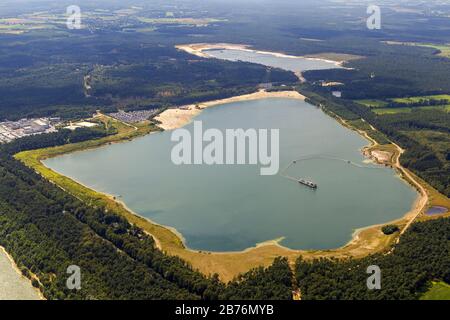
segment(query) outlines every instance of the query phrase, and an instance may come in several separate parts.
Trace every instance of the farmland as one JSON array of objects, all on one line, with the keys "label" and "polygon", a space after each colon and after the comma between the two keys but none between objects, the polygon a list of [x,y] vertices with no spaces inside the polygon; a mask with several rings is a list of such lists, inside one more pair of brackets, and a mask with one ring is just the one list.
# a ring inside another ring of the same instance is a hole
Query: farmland
[{"label": "farmland", "polygon": [[[450,95],[443,94],[441,95],[417,96],[413,97],[395,98],[382,100],[380,99],[366,99],[356,100],[358,103],[370,108],[374,113],[381,115],[386,114],[409,113],[416,110],[441,110],[446,112],[450,112]],[[448,101],[448,104],[431,105],[420,105],[420,101],[429,101],[431,100],[444,100]],[[392,103],[396,103],[400,105],[396,107],[388,106]],[[413,104],[415,106],[409,106]],[[400,106],[403,104],[405,106]]]}]

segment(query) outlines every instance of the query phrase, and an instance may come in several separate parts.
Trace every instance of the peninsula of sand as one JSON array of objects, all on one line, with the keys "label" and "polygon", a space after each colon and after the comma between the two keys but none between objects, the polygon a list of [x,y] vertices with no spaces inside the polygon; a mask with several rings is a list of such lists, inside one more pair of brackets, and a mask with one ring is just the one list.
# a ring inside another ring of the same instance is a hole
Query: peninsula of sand
[{"label": "peninsula of sand", "polygon": [[169,109],[158,115],[155,119],[157,122],[159,127],[165,130],[173,130],[184,126],[191,122],[193,118],[201,113],[203,109],[223,104],[233,103],[243,101],[255,100],[267,98],[287,98],[305,100],[306,97],[295,91],[288,91],[268,92],[264,90],[259,91],[254,93],[218,100],[211,101],[197,104],[187,105],[182,107]]}]

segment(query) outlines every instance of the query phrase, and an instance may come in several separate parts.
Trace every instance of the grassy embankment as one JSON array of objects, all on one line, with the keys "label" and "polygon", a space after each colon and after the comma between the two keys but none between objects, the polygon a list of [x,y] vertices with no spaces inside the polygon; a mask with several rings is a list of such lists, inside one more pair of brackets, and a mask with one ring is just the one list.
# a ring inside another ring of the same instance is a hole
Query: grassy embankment
[{"label": "grassy embankment", "polygon": [[433,282],[432,286],[429,291],[424,294],[421,298],[421,300],[450,300],[450,285],[447,284],[443,282]]},{"label": "grassy embankment", "polygon": [[445,45],[431,44],[419,44],[419,46],[427,47],[437,49],[435,50],[439,50],[439,51],[438,55],[446,58],[450,58],[450,44]]}]

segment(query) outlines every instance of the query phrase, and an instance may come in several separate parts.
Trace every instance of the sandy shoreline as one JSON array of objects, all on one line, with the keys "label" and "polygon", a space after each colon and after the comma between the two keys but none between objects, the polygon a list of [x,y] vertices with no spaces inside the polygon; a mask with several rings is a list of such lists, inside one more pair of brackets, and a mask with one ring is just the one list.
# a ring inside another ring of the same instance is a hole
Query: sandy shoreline
[{"label": "sandy shoreline", "polygon": [[[78,180],[71,177],[68,178],[83,187],[94,191],[106,197],[122,206],[126,210],[133,215],[137,217],[145,220],[153,225],[161,227],[166,229],[173,233],[181,242],[183,245],[183,249],[190,252],[195,253],[201,252],[211,254],[234,254],[247,253],[252,251],[255,249],[264,247],[269,246],[276,246],[280,248],[294,252],[301,252],[301,250],[291,249],[283,246],[281,243],[284,239],[284,237],[276,238],[278,239],[269,240],[258,243],[253,246],[240,251],[214,251],[198,250],[192,249],[188,247],[187,242],[182,233],[173,227],[160,224],[146,217],[139,214],[128,206],[124,200],[120,200],[117,196],[104,192],[92,189],[92,188]],[[158,237],[144,230],[147,234],[153,237],[157,248],[162,251],[164,251],[164,246],[158,238]],[[73,194],[71,195],[75,197],[81,201],[83,200],[79,198]],[[13,264],[14,262],[11,257],[10,259]],[[64,191],[68,192],[67,190],[63,189]],[[18,273],[20,271],[17,269]]]},{"label": "sandy shoreline", "polygon": [[[155,118],[159,123],[159,127],[165,130],[173,130],[184,126],[188,124],[206,108],[229,103],[269,98],[290,98],[304,100],[307,98],[296,91],[268,92],[261,90],[255,93],[202,103],[197,105],[188,105],[180,108],[167,110]],[[343,248],[358,242],[362,232],[366,230],[382,227],[384,225],[402,222],[404,219],[408,220],[405,227],[400,234],[403,234],[422,212],[426,207],[429,201],[427,193],[424,187],[411,176],[401,165],[399,159],[404,150],[396,145],[398,152],[396,162],[391,164],[394,170],[400,173],[403,180],[418,190],[418,195],[410,210],[401,217],[393,221],[361,228],[355,230],[352,235],[352,239]],[[369,144],[361,150],[361,153],[366,156],[368,160],[372,160],[381,165],[387,164],[385,151],[372,150],[368,155],[365,150],[378,147],[378,143],[364,131],[354,130],[369,141]],[[280,239],[270,240],[258,244],[254,247],[248,248],[240,252],[247,252],[263,246],[275,246],[296,252],[301,252],[301,250],[295,250],[283,246]],[[163,226],[175,233],[182,241],[187,250],[195,251],[188,248],[184,238],[181,233],[171,227]],[[353,129],[346,121],[338,117],[340,123],[352,131]],[[242,45],[229,45],[229,48],[239,48],[240,50],[247,47]],[[194,46],[193,50],[198,50],[202,54],[201,50],[205,50],[203,45],[199,45],[200,50]],[[221,44],[207,46],[207,48],[224,47]],[[405,174],[411,180],[409,181],[403,178]],[[216,254],[227,253],[225,252],[213,252]],[[139,216],[138,214],[127,208],[132,213]],[[187,46],[190,51],[192,46]],[[121,202],[125,207],[125,203]]]},{"label": "sandy shoreline", "polygon": [[[403,235],[414,221],[424,212],[429,203],[429,198],[428,193],[424,186],[419,182],[401,165],[400,160],[401,155],[404,153],[404,150],[394,143],[391,144],[396,148],[395,153],[391,155],[394,159],[391,161],[389,156],[386,155],[390,153],[376,148],[380,148],[380,146],[376,140],[371,137],[366,131],[355,129],[343,119],[336,115],[334,115],[339,123],[351,130],[355,131],[371,143],[360,150],[363,155],[370,161],[379,165],[386,165],[390,166],[399,174],[399,178],[401,179],[410,186],[416,189],[417,193],[417,197],[412,205],[411,209],[398,219],[380,224],[364,227],[355,230],[352,236],[352,240],[345,246],[356,245],[360,239],[360,235],[365,231],[376,228],[380,228],[385,225],[392,224],[399,224],[406,223],[401,232],[395,243],[398,243],[401,235]],[[376,131],[375,127],[371,126],[372,130]]]},{"label": "sandy shoreline", "polygon": [[[185,246],[186,242],[186,241],[183,235],[176,229],[172,227],[159,224],[152,220],[139,214],[131,209],[123,200],[118,200],[116,197],[106,193],[103,193],[103,194],[121,205],[129,212],[137,217],[145,219],[147,221],[152,224],[166,229],[175,234],[180,240]],[[162,245],[160,240],[156,237],[145,230],[144,230],[146,233],[154,239],[156,248],[157,248],[162,251],[164,250],[163,245]],[[77,181],[76,182],[82,185],[87,188],[89,188],[90,187],[84,185]]]},{"label": "sandy shoreline", "polygon": [[[321,61],[333,64],[337,67],[347,69],[352,69],[344,67],[344,65],[348,60],[343,59],[333,60],[322,57],[319,55],[298,56],[288,55],[283,53],[257,50],[251,49],[251,46],[247,45],[238,44],[222,43],[211,44],[205,43],[198,43],[194,44],[187,44],[179,45],[175,46],[177,49],[199,57],[206,58],[215,58],[207,53],[208,50],[222,50],[226,49],[231,50],[238,50],[242,51],[274,56],[274,57],[294,59],[301,59]],[[296,75],[300,82],[306,82],[302,72],[298,71],[293,73]]]},{"label": "sandy shoreline", "polygon": [[173,130],[184,126],[190,123],[192,119],[201,113],[204,109],[219,105],[237,102],[255,100],[269,98],[284,98],[304,100],[307,98],[296,91],[289,91],[269,92],[262,90],[254,93],[218,100],[201,103],[194,105],[194,104],[183,106],[179,108],[169,109],[160,114],[154,119],[158,121],[159,127],[165,130]]},{"label": "sandy shoreline", "polygon": [[[158,126],[165,130],[173,130],[184,126],[190,123],[194,117],[198,116],[204,109],[229,103],[262,99],[269,98],[287,98],[303,100],[307,98],[296,91],[267,92],[261,89],[260,91],[250,94],[206,102],[196,105],[189,105],[174,109],[169,109],[161,114],[155,119],[160,122]],[[341,248],[330,248],[330,250],[339,250],[358,243],[361,234],[365,231],[372,229],[379,228],[387,224],[400,223],[406,219],[406,223],[408,227],[424,209],[428,202],[428,198],[424,188],[424,193],[418,191],[418,195],[410,210],[401,217],[395,220],[375,225],[372,225],[357,229],[353,232],[351,240]],[[166,228],[175,234],[181,241],[187,251],[194,252],[201,252],[218,255],[231,254],[240,254],[247,253],[259,248],[274,246],[293,253],[302,254],[306,250],[298,249],[291,249],[281,244],[283,238],[264,241],[241,251],[212,252],[200,250],[196,250],[189,248],[184,237],[179,231],[172,227],[162,225],[144,217],[148,221],[153,224]],[[378,143],[365,132],[354,130],[363,137],[368,140],[369,144],[362,149],[361,153],[371,160],[369,155],[365,154],[365,150],[378,147]],[[135,216],[142,217],[142,216],[130,209],[123,200],[114,199]],[[396,163],[391,164],[393,168],[404,175],[404,170],[397,159]],[[353,130],[343,119],[338,118],[339,122],[347,128]],[[421,188],[420,184],[411,177],[409,177],[413,182],[415,188]],[[376,163],[383,164],[383,158],[379,159],[373,159]],[[159,248],[164,248],[154,235]],[[376,158],[377,153],[375,152],[371,155]],[[104,194],[113,199],[113,195]],[[404,181],[411,184],[408,180]],[[399,153],[399,159],[401,150]]]},{"label": "sandy shoreline", "polygon": [[[386,236],[381,232],[380,226],[392,223],[399,223],[405,231],[427,204],[428,200],[427,194],[419,194],[417,201],[412,206],[411,210],[394,222],[389,222],[356,230],[347,244],[341,247],[314,251],[289,249],[281,244],[282,239],[268,240],[241,251],[213,252],[190,249],[187,245],[182,235],[174,228],[158,224],[138,214],[129,208],[121,199],[117,199],[113,196],[93,190],[97,193],[119,205],[131,216],[144,222],[139,224],[144,231],[155,239],[156,246],[168,254],[180,257],[189,263],[195,268],[207,275],[213,272],[217,272],[223,281],[229,281],[239,274],[259,266],[269,266],[277,256],[287,256],[292,263],[300,256],[306,259],[319,258],[336,258],[363,257],[373,253],[387,251],[398,238],[398,235]],[[164,127],[172,129],[185,125],[205,108],[232,102],[260,99],[271,97],[276,98],[291,98],[305,100],[304,96],[296,92],[291,91],[285,92],[267,92],[262,91],[251,94],[203,103],[201,107],[190,106],[194,108],[178,111],[185,115],[175,120],[170,120],[171,112],[175,112],[180,109],[175,110],[169,109],[159,119]],[[366,148],[376,148],[376,143],[367,133],[355,130],[370,142]],[[348,128],[355,129],[337,117],[337,121]],[[86,188],[90,188],[72,179],[71,180]],[[137,221],[127,217],[134,225]],[[393,167],[400,163],[392,163]],[[60,186],[63,190],[65,186]]]},{"label": "sandy shoreline", "polygon": [[[165,130],[174,130],[188,124],[205,109],[216,106],[230,103],[255,100],[269,98],[283,98],[305,100],[305,96],[296,91],[288,91],[268,92],[263,90],[254,93],[201,103],[197,105],[188,105],[177,108],[166,110],[155,118],[159,123],[158,126]],[[293,249],[286,247],[281,244],[283,238],[269,240],[255,244],[255,246],[239,251],[233,251],[215,252],[201,250],[197,250],[189,248],[184,237],[178,230],[173,227],[162,225],[155,222],[148,218],[142,216],[128,207],[126,203],[113,195],[107,193],[94,190],[119,204],[134,216],[144,219],[152,224],[166,229],[173,233],[182,243],[185,250],[194,253],[203,252],[203,253],[220,255],[229,254],[241,254],[248,253],[260,248],[267,247],[276,247],[285,251],[298,254],[309,252],[301,249]],[[365,231],[375,229],[387,224],[400,223],[406,219],[407,226],[414,222],[416,217],[424,210],[428,202],[428,197],[424,188],[410,176],[413,186],[423,192],[418,192],[418,196],[412,206],[410,210],[401,217],[393,221],[364,227],[354,230],[351,240],[343,246],[338,248],[330,248],[331,251],[341,250],[350,246],[357,245],[361,235]],[[378,147],[377,142],[369,136],[367,132],[353,129],[346,121],[336,116],[337,120],[345,127],[358,133],[364,138],[368,140],[369,144],[360,150],[362,154],[366,156],[368,160],[375,160],[376,163],[382,164],[382,159],[376,159],[375,154],[372,153],[372,157],[364,152],[368,149]],[[399,160],[400,154],[404,151],[400,147],[396,146],[400,151],[395,163],[391,164],[394,169],[403,174],[405,169],[401,167]],[[156,246],[160,249],[164,250],[164,245],[159,241],[158,237],[149,233],[155,240]],[[91,189],[90,187],[72,178],[69,178],[78,184],[86,188]],[[412,184],[405,179],[405,183]],[[403,233],[408,228],[404,228]]]},{"label": "sandy shoreline", "polygon": [[231,50],[237,50],[262,54],[275,56],[275,57],[295,59],[300,59],[315,60],[322,61],[334,64],[336,66],[342,67],[346,60],[332,60],[318,57],[310,56],[295,56],[282,53],[278,52],[265,51],[252,49],[250,45],[223,43],[210,44],[206,43],[198,43],[194,44],[187,44],[174,46],[179,50],[181,50],[193,55],[200,57],[207,58],[213,58],[212,56],[207,54],[206,50],[222,50],[226,49]]}]

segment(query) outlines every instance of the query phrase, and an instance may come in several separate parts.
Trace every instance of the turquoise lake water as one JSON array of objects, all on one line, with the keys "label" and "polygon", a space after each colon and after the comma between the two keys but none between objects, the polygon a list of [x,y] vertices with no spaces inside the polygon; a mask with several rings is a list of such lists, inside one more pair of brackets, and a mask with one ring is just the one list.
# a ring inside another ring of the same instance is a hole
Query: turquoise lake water
[{"label": "turquoise lake water", "polygon": [[[409,211],[417,195],[415,191],[399,178],[392,169],[364,164],[360,149],[368,143],[358,134],[343,127],[319,109],[300,100],[271,98],[229,104],[207,109],[195,120],[202,120],[205,128],[217,128],[221,130],[232,128],[272,128],[280,130],[280,167],[284,168],[295,159],[312,156],[311,160],[302,161],[289,168],[288,175],[300,178],[308,178],[319,184],[319,188],[315,191],[285,178],[281,174],[274,176],[260,176],[260,166],[241,165],[221,166],[175,166],[170,159],[171,151],[175,143],[170,141],[171,132],[157,133],[128,142],[66,155],[44,161],[47,166],[96,190],[119,196],[135,212],[158,223],[176,228],[184,236],[189,247],[197,250],[227,251],[242,250],[261,242],[283,237],[282,244],[293,249],[322,249],[339,247],[349,241],[355,229],[392,220],[400,217]],[[347,162],[325,158],[332,157],[350,160],[365,167],[361,168]],[[186,126],[191,131],[193,124]]]},{"label": "turquoise lake water", "polygon": [[[197,250],[232,251],[245,249],[265,241],[283,238],[282,244],[293,249],[323,249],[340,247],[350,240],[355,229],[387,222],[400,217],[410,210],[417,195],[416,191],[399,178],[392,169],[365,164],[360,149],[369,143],[356,133],[343,127],[319,109],[300,100],[272,98],[228,104],[207,109],[196,118],[205,128],[230,129],[245,128],[280,129],[280,174],[273,176],[260,176],[260,166],[241,165],[223,166],[175,166],[170,159],[171,151],[175,144],[170,141],[171,132],[157,133],[128,142],[62,156],[44,161],[47,166],[94,189],[118,196],[135,212],[160,224],[176,228],[184,237],[189,247]],[[276,57],[272,55],[238,50],[209,50],[208,54],[220,59],[248,61],[297,72],[322,69],[336,68],[335,64],[324,61],[296,58]],[[318,190],[310,189],[284,177],[286,176],[309,179],[319,184]],[[293,160],[307,157],[311,160],[300,161],[283,171]],[[186,127],[192,132],[192,124]]]}]

